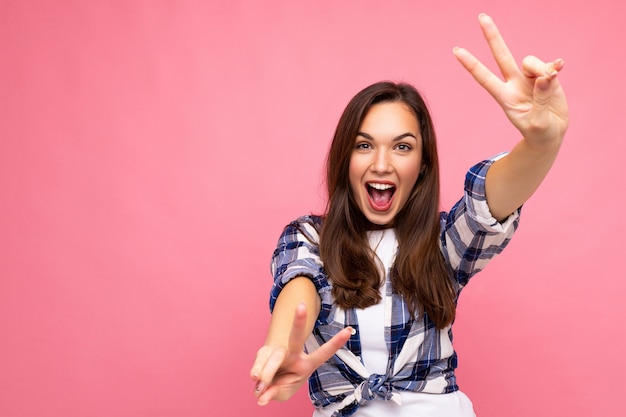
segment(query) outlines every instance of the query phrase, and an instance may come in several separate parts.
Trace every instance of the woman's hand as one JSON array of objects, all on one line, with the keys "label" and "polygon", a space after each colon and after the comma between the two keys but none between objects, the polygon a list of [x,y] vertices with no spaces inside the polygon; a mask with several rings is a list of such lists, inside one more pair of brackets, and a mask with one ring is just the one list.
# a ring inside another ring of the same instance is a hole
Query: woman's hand
[{"label": "woman's hand", "polygon": [[336,351],[345,345],[351,335],[351,328],[344,329],[315,351],[309,354],[304,353],[304,344],[309,335],[306,331],[306,304],[299,304],[296,309],[292,327],[289,337],[288,346],[278,346],[264,345],[257,353],[256,359],[251,370],[251,378],[256,382],[255,391],[259,405],[265,405],[272,400],[284,401],[292,397],[299,388],[318,367],[334,355]]},{"label": "woman's hand", "polygon": [[521,133],[530,146],[538,149],[560,144],[569,123],[567,102],[557,76],[564,66],[564,62],[561,58],[550,62],[544,62],[532,55],[524,58],[520,69],[492,19],[485,14],[480,14],[479,20],[482,31],[494,58],[502,74],[503,80],[494,74],[472,54],[463,48],[454,48],[455,56],[481,86],[490,93],[502,108],[511,122]]}]

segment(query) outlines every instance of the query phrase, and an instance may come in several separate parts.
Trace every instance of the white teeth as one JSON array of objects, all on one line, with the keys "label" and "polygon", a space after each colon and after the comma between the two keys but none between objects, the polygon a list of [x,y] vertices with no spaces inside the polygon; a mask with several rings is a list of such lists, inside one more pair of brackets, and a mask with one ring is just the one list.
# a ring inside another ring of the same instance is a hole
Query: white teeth
[{"label": "white teeth", "polygon": [[372,183],[368,183],[369,186],[375,189],[380,190],[387,190],[394,187],[393,185],[389,184]]}]

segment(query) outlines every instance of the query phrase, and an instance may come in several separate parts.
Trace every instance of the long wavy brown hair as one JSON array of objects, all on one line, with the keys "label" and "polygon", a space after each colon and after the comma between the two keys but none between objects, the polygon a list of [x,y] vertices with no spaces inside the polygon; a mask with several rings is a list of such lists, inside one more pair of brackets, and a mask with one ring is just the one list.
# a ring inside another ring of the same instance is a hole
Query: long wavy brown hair
[{"label": "long wavy brown hair", "polygon": [[422,141],[422,171],[405,205],[398,213],[393,224],[399,245],[397,256],[391,271],[391,278],[394,289],[401,295],[414,318],[425,313],[438,329],[442,329],[454,321],[456,292],[451,277],[451,270],[447,265],[440,250],[439,171],[436,138],[431,117],[422,96],[414,87],[408,84],[385,81],[371,85],[362,90],[349,102],[338,123],[326,162],[326,177],[328,200],[320,235],[320,254],[327,273],[333,284],[333,295],[338,305],[343,308],[364,308],[378,303],[381,298],[379,290],[382,284],[376,264],[376,257],[368,242],[367,231],[377,227],[368,221],[356,204],[349,182],[349,165],[358,132],[364,118],[372,105],[383,102],[402,102],[410,107],[418,120]]}]

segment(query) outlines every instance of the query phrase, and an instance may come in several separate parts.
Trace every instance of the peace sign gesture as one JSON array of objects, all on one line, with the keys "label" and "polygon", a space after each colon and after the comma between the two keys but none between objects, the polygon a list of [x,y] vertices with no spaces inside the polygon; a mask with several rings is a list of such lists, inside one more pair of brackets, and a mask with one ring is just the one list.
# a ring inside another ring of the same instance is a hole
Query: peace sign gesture
[{"label": "peace sign gesture", "polygon": [[482,31],[494,58],[502,74],[503,80],[491,72],[488,68],[469,52],[462,48],[454,48],[454,54],[463,66],[467,69],[477,82],[489,92],[502,108],[509,119],[531,146],[542,146],[554,139],[559,140],[563,137],[568,125],[568,108],[564,93],[556,76],[562,69],[565,63],[561,58],[550,62],[544,62],[533,56],[527,56],[523,61],[520,69],[494,22],[487,14],[480,14],[479,21]]},{"label": "peace sign gesture", "polygon": [[308,354],[303,351],[305,342],[311,332],[306,330],[306,322],[307,312],[305,303],[301,303],[296,308],[287,348],[281,346],[265,345],[257,352],[256,359],[251,371],[251,378],[256,382],[255,393],[258,398],[259,405],[265,405],[271,400],[284,401],[290,398],[307,381],[309,376],[322,364],[335,354],[335,352],[343,346],[351,336],[351,328],[345,328],[316,350]]}]

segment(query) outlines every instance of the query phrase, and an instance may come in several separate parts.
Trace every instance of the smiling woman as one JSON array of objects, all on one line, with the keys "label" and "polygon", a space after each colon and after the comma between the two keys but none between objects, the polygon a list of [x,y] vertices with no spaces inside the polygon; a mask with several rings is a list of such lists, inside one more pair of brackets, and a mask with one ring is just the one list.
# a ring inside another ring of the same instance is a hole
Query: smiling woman
[{"label": "smiling woman", "polygon": [[[473,168],[468,175],[466,194],[449,213],[439,213],[439,176],[436,141],[430,116],[421,96],[415,88],[405,83],[380,82],[365,88],[350,101],[340,119],[328,156],[327,177],[329,199],[325,216],[303,216],[287,226],[281,237],[272,263],[275,280],[272,296],[274,314],[267,344],[260,350],[257,362],[267,360],[261,372],[270,372],[278,366],[275,381],[267,389],[262,378],[257,387],[261,402],[275,391],[282,400],[281,386],[298,387],[300,376],[291,375],[281,358],[289,351],[299,352],[306,338],[307,352],[313,352],[306,359],[311,370],[310,395],[317,409],[314,416],[375,416],[388,415],[411,416],[434,408],[440,415],[468,417],[473,415],[472,404],[455,383],[456,354],[452,346],[451,324],[454,319],[457,296],[470,278],[507,245],[517,226],[519,211],[500,224],[489,215],[484,195],[484,177],[494,160],[485,161]],[[273,320],[281,318],[280,311],[296,308],[296,320],[290,335],[299,334],[303,339],[281,342]],[[316,296],[321,301],[298,307],[287,304]],[[301,279],[310,280],[313,286],[303,287]]]},{"label": "smiling woman", "polygon": [[274,283],[271,293],[272,319],[265,344],[258,352],[251,374],[259,404],[290,398],[307,379],[315,417],[356,415],[364,417],[431,415],[454,417],[474,417],[472,402],[460,391],[456,381],[457,356],[452,344],[452,329],[458,296],[471,278],[506,247],[518,226],[520,207],[540,184],[556,157],[568,124],[567,102],[556,76],[563,66],[563,60],[544,63],[533,57],[519,69],[492,20],[486,15],[479,16],[481,27],[506,81],[497,78],[467,50],[455,48],[455,56],[477,81],[496,99],[523,138],[510,153],[482,161],[471,168],[466,177],[464,194],[448,212],[439,212],[439,170],[436,139],[430,114],[419,92],[408,83],[378,82],[362,90],[349,102],[340,119],[328,154],[326,175],[328,202],[323,216],[303,216],[285,227],[272,260]]}]

